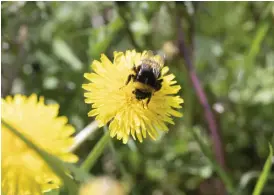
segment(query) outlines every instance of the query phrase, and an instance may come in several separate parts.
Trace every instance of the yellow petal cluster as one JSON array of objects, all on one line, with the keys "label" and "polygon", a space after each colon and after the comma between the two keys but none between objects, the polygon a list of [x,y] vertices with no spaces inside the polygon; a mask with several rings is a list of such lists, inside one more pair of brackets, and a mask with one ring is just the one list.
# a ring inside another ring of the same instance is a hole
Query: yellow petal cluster
[{"label": "yellow petal cluster", "polygon": [[[177,94],[180,89],[180,85],[176,85],[175,76],[172,74],[168,74],[169,68],[163,65],[163,59],[158,55],[154,55],[150,52],[146,51],[139,53],[134,50],[130,51],[122,52],[114,52],[114,59],[112,63],[105,55],[101,55],[101,61],[94,60],[91,66],[94,73],[85,73],[83,76],[91,82],[87,84],[83,84],[83,88],[88,91],[84,94],[85,98],[85,102],[92,105],[92,109],[88,114],[90,117],[95,116],[100,126],[106,125],[108,122],[111,138],[116,136],[119,140],[123,139],[123,143],[127,143],[130,135],[136,140],[136,136],[140,142],[149,135],[152,139],[156,139],[158,135],[158,131],[168,131],[167,123],[174,124],[172,116],[179,117],[183,115],[175,109],[181,108],[183,101]],[[126,81],[134,66],[138,66],[143,59],[149,59],[157,62],[162,68],[162,75],[160,79],[163,79],[162,85],[161,89],[153,94],[150,102],[147,108],[143,105],[146,103],[142,100],[137,100],[135,96],[132,92],[134,89],[134,85],[132,81],[127,85],[125,85]]]},{"label": "yellow petal cluster", "polygon": [[[49,153],[57,156],[61,159],[67,162],[76,162],[78,158],[73,154],[68,152],[69,147],[73,144],[74,140],[71,136],[75,131],[73,127],[67,124],[67,117],[57,117],[59,106],[55,104],[53,105],[45,105],[43,97],[38,100],[37,95],[34,94],[29,97],[21,95],[15,95],[15,98],[9,97],[1,100],[2,109],[1,118],[6,122],[15,128],[27,137],[35,144]],[[2,174],[1,183],[2,192],[7,195],[31,195],[42,194],[42,192],[59,187],[61,183],[60,179],[56,176],[42,159],[30,148],[1,123],[2,133],[1,142],[2,152],[1,150],[2,157],[1,168]]]}]

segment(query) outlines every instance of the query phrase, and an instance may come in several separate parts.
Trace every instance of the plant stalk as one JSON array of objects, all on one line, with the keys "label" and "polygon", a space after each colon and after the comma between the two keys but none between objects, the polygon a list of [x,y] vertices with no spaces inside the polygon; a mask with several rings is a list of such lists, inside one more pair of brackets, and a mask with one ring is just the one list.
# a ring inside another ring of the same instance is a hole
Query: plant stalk
[{"label": "plant stalk", "polygon": [[74,139],[75,139],[75,140],[74,144],[70,147],[69,151],[72,152],[76,150],[81,144],[89,138],[91,134],[95,132],[98,128],[98,123],[95,121],[93,121],[77,134]]},{"label": "plant stalk", "polygon": [[89,171],[94,165],[100,156],[102,154],[110,139],[110,136],[108,132],[106,132],[96,144],[93,149],[89,154],[85,161],[81,164],[81,168],[87,171]]},{"label": "plant stalk", "polygon": [[[180,19],[181,15],[178,10],[177,16],[176,16],[178,28],[178,47],[180,55],[184,58],[186,68],[198,99],[204,110],[204,114],[206,121],[207,121],[211,136],[212,141],[213,141],[215,157],[220,166],[221,167],[225,170],[226,170],[224,154],[223,148],[221,140],[217,126],[216,121],[211,109],[204,91],[201,85],[197,75],[194,68],[192,57],[193,56],[189,50],[185,42],[186,39],[185,36]],[[222,194],[225,194],[225,190],[223,185],[219,187]],[[192,36],[192,45],[194,40],[193,35]],[[222,179],[224,183],[222,176],[223,175],[219,175]]]}]

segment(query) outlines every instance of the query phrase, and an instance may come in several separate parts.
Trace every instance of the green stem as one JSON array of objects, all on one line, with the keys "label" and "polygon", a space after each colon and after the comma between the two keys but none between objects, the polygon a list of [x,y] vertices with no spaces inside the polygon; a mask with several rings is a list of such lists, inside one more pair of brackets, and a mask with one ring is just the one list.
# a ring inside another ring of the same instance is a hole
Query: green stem
[{"label": "green stem", "polygon": [[91,136],[91,134],[93,134],[98,128],[98,123],[95,121],[93,121],[77,134],[74,139],[75,141],[73,145],[69,148],[69,151],[72,152],[74,151]]},{"label": "green stem", "polygon": [[104,135],[95,146],[91,152],[89,154],[85,161],[82,163],[81,168],[87,171],[89,171],[93,166],[97,160],[104,150],[104,149],[109,141],[110,140],[110,136],[108,132],[107,131]]},{"label": "green stem", "polygon": [[225,185],[228,191],[228,192],[232,194],[234,190],[233,184],[232,180],[227,174],[215,161],[213,157],[207,147],[205,143],[201,140],[199,135],[193,130],[191,130],[191,132],[194,138],[197,142],[202,152],[208,159],[211,165],[215,170],[218,175],[221,179]]}]

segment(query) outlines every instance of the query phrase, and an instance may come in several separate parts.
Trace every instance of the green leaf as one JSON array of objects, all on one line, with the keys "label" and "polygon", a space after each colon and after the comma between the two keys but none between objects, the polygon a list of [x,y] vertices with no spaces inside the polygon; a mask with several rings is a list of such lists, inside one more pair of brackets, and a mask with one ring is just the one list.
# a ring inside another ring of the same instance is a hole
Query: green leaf
[{"label": "green leaf", "polygon": [[260,195],[263,189],[263,188],[267,181],[269,174],[271,170],[273,154],[273,149],[271,145],[269,143],[269,148],[270,150],[269,155],[265,163],[262,173],[261,173],[259,178],[256,184],[255,188],[253,192],[253,195]]},{"label": "green leaf", "polygon": [[81,71],[83,67],[83,63],[75,56],[72,50],[69,46],[64,40],[58,38],[53,40],[53,50],[56,55],[57,56],[62,60],[71,66],[71,68],[75,71]]},{"label": "green leaf", "polygon": [[49,166],[63,181],[65,186],[68,190],[70,195],[74,195],[78,193],[78,187],[76,183],[73,180],[67,173],[68,171],[65,167],[63,161],[62,161],[59,159],[48,153],[37,146],[27,138],[21,133],[17,130],[11,126],[2,119],[1,120],[2,124],[16,136],[22,140],[26,145],[34,150]]}]

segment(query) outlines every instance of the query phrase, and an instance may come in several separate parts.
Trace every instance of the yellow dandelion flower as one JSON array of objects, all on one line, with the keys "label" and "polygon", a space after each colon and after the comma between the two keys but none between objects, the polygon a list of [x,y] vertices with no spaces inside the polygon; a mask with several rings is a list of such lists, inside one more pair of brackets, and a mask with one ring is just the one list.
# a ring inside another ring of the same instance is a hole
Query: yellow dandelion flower
[{"label": "yellow dandelion flower", "polygon": [[[109,123],[110,137],[116,136],[119,140],[123,139],[123,143],[127,143],[130,135],[136,140],[136,136],[141,143],[148,134],[154,141],[158,135],[157,130],[168,131],[167,123],[174,124],[171,116],[180,117],[183,115],[175,109],[181,108],[181,104],[183,103],[183,99],[176,95],[180,89],[180,85],[176,85],[175,76],[172,74],[167,74],[169,69],[168,67],[164,67],[162,58],[158,55],[154,55],[149,50],[138,54],[134,49],[133,51],[119,52],[114,52],[114,59],[113,64],[105,55],[101,55],[101,62],[96,60],[91,64],[94,73],[85,73],[84,77],[92,82],[82,86],[87,92],[83,95],[86,97],[85,102],[92,105],[92,109],[88,114],[88,116],[94,116],[95,115],[100,127]],[[147,107],[145,105],[147,100],[141,100],[136,98],[136,94],[133,93],[136,87],[136,82],[131,81],[126,85],[128,77],[132,72],[133,67],[137,67],[145,60],[154,64],[158,64],[161,68],[161,77],[162,81],[160,90],[154,92]]]},{"label": "yellow dandelion flower", "polygon": [[[59,106],[57,105],[45,105],[43,97],[39,99],[34,94],[29,97],[21,95],[15,95],[15,98],[9,97],[1,100],[2,108],[1,116],[3,120],[14,127],[30,139],[35,144],[49,153],[57,156],[61,159],[67,162],[76,162],[78,157],[73,154],[68,152],[68,148],[75,142],[71,136],[74,132],[74,128],[67,124],[67,117],[57,117]],[[2,177],[2,193],[9,195],[24,195],[28,194],[35,195],[51,189],[58,188],[61,184],[60,179],[56,176],[42,159],[30,148],[3,125],[1,123],[2,133],[2,161],[1,165]]]}]

